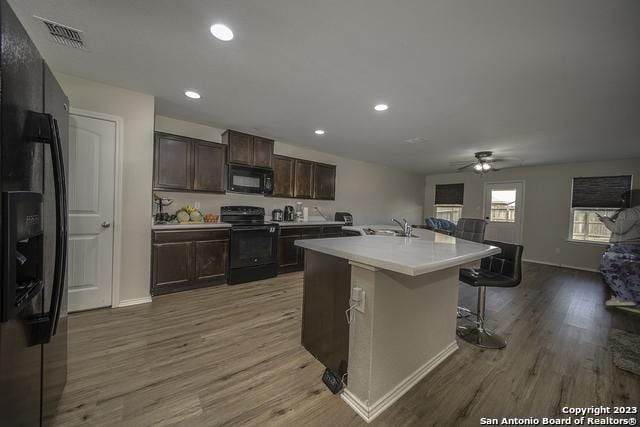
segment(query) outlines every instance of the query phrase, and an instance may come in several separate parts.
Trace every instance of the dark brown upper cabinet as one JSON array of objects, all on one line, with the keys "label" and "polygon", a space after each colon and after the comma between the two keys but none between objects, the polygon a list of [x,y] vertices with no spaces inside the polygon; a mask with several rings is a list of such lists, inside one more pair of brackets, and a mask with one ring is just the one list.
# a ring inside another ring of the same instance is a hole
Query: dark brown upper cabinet
[{"label": "dark brown upper cabinet", "polygon": [[215,192],[224,192],[225,168],[225,149],[224,145],[211,143],[195,142],[193,146],[194,175],[193,186],[194,191]]},{"label": "dark brown upper cabinet", "polygon": [[335,189],[336,169],[336,165],[331,165],[319,163],[314,164],[314,199],[331,200],[335,200]]},{"label": "dark brown upper cabinet", "polygon": [[155,133],[154,156],[154,189],[175,190],[190,190],[192,185],[192,145],[189,139],[167,134]]},{"label": "dark brown upper cabinet", "polygon": [[268,168],[272,168],[272,162],[274,146],[274,141],[262,137],[254,136],[253,139],[253,166],[260,167]]},{"label": "dark brown upper cabinet", "polygon": [[294,197],[299,198],[312,198],[314,194],[314,186],[313,182],[314,174],[314,162],[300,159],[294,159]]},{"label": "dark brown upper cabinet", "polygon": [[273,176],[274,186],[273,197],[297,198],[303,198],[327,200],[335,200],[336,165],[332,165],[278,155],[273,155]]},{"label": "dark brown upper cabinet", "polygon": [[225,191],[225,146],[217,143],[162,133],[156,131],[154,149],[154,179],[153,186],[154,190],[181,191],[191,191],[221,193]]},{"label": "dark brown upper cabinet", "polygon": [[273,175],[274,187],[272,196],[277,197],[282,197],[291,198],[294,194],[294,159],[289,157],[273,155]]},{"label": "dark brown upper cabinet", "polygon": [[274,141],[261,137],[247,134],[232,130],[226,130],[222,135],[222,141],[229,146],[229,162],[237,164],[267,168],[272,168],[273,152]]}]

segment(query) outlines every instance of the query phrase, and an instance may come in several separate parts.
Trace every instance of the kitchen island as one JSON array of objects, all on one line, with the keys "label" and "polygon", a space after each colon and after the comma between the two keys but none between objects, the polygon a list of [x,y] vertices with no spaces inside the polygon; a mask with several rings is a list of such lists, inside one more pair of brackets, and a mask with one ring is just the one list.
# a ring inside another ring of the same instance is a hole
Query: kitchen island
[{"label": "kitchen island", "polygon": [[[346,386],[342,399],[367,421],[371,421],[456,350],[456,311],[458,295],[458,271],[461,266],[500,252],[499,248],[463,240],[426,230],[414,230],[414,237],[372,235],[336,238],[297,240],[295,244],[305,250],[302,340],[304,347],[329,369],[344,379]],[[347,231],[360,231],[361,227],[343,227]],[[353,296],[361,296],[361,302],[353,301]]]}]

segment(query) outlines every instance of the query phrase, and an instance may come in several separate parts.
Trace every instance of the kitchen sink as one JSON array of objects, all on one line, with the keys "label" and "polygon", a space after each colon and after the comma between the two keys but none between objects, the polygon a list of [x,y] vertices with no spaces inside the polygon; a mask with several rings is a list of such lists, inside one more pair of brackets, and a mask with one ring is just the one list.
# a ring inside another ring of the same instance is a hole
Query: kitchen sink
[{"label": "kitchen sink", "polygon": [[[364,233],[367,235],[389,236],[392,237],[408,237],[403,235],[401,231],[396,229],[391,229],[375,228],[377,229],[369,228],[363,228]],[[409,237],[418,237],[414,233]]]}]

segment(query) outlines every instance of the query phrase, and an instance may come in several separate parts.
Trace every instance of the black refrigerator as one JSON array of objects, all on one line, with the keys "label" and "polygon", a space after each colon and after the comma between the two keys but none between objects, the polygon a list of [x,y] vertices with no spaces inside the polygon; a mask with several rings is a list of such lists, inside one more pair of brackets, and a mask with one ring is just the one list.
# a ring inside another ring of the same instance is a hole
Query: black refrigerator
[{"label": "black refrigerator", "polygon": [[5,426],[30,426],[47,425],[54,414],[67,378],[67,280],[66,276],[67,252],[67,201],[66,180],[69,173],[65,167],[68,147],[68,99],[6,1],[0,0],[0,165],[1,176],[0,267],[1,281],[0,294],[0,425]]}]

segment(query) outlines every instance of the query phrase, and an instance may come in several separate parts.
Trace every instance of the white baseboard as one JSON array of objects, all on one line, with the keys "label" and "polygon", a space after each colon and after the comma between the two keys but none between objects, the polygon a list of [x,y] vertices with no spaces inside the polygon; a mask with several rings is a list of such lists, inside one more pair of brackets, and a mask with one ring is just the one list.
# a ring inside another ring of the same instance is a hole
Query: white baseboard
[{"label": "white baseboard", "polygon": [[566,268],[584,271],[599,273],[599,271],[600,270],[591,268],[585,267],[575,266],[557,263],[555,263],[543,261],[531,259],[524,259],[521,261],[533,263],[553,266]]},{"label": "white baseboard", "polygon": [[457,342],[453,341],[439,353],[420,367],[397,385],[372,405],[368,405],[368,402],[363,402],[354,395],[346,388],[340,397],[359,415],[368,423],[372,421],[407,392],[431,371],[458,349]]},{"label": "white baseboard", "polygon": [[147,296],[139,298],[124,300],[120,301],[120,302],[117,306],[118,308],[135,305],[149,303],[153,302],[151,296]]}]

